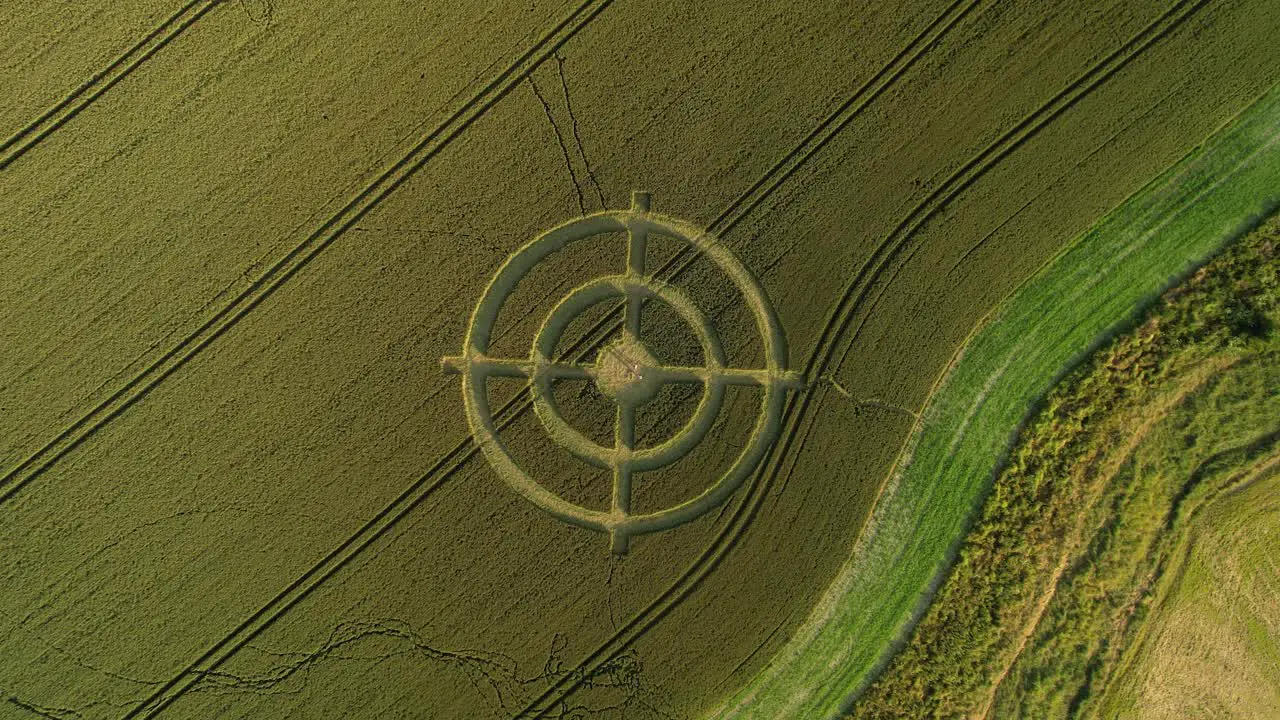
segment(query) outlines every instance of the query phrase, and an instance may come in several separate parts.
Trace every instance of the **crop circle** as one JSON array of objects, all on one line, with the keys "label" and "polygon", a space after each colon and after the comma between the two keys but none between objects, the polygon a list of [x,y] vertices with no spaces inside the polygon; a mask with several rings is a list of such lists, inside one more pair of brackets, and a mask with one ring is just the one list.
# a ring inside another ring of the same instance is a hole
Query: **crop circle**
[{"label": "crop circle", "polygon": [[[502,479],[525,498],[565,522],[610,534],[613,551],[625,553],[630,537],[680,526],[723,502],[755,468],[776,437],[786,391],[802,384],[799,375],[787,370],[785,341],[772,306],[755,277],[713,236],[686,223],[649,212],[648,194],[634,192],[632,207],[624,211],[604,211],[570,221],[544,233],[515,252],[496,272],[473,312],[462,355],[444,358],[445,368],[460,373],[468,423],[478,447]],[[571,243],[611,232],[626,232],[628,239],[627,261],[623,273],[596,278],[570,291],[547,315],[534,339],[528,358],[503,359],[489,356],[490,334],[508,294],[534,265]],[[515,462],[500,439],[487,394],[488,377],[526,378],[535,411],[551,439],[582,460],[613,471],[612,506],[606,511],[579,507],[544,487]],[[718,480],[692,499],[652,513],[630,513],[632,476],[676,462],[703,439],[713,425],[728,385],[754,386],[760,389],[760,409],[749,440],[728,470]],[[671,236],[712,261],[739,289],[750,308],[764,349],[765,367],[756,369],[729,367],[714,324],[685,292],[645,272],[646,245],[649,235]],[[591,380],[616,407],[614,446],[605,446],[588,439],[566,421],[557,408],[550,386],[557,379]],[[652,448],[636,447],[635,409],[652,399],[664,384],[700,384],[704,390],[692,417],[677,434]],[[553,358],[556,345],[571,321],[590,305],[616,297],[622,300],[626,315],[619,336],[603,346],[592,364]],[[694,331],[703,352],[703,364],[695,368],[662,364],[641,337],[640,316],[645,301],[666,303]]]}]

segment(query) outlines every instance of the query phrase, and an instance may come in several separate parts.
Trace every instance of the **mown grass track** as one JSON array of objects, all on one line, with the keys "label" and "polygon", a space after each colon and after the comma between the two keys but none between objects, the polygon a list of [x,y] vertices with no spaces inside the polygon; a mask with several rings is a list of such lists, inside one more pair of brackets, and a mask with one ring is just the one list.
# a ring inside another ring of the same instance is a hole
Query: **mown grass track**
[{"label": "mown grass track", "polygon": [[[454,447],[371,520],[202,656],[123,717],[155,717],[251,640],[377,540],[451,478],[458,469],[477,455],[478,449],[469,437]],[[708,229],[719,236],[728,233],[801,165],[823,147],[863,109],[912,66],[910,65],[984,0],[956,0],[902,50],[809,133],[797,147],[785,155],[717,216]],[[622,326],[615,309],[569,345],[564,355],[584,362]],[[499,429],[504,429],[532,405],[528,392],[522,392],[504,403],[495,414]],[[662,265],[654,274],[671,280],[690,267],[697,256],[692,251],[682,251]]]}]

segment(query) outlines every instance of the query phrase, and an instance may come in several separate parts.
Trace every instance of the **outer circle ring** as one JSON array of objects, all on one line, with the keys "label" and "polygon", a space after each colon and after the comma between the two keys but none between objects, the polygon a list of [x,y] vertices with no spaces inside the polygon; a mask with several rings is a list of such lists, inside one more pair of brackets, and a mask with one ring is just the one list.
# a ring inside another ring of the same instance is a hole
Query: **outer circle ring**
[{"label": "outer circle ring", "polygon": [[[463,363],[461,383],[468,423],[478,447],[502,479],[519,494],[552,515],[568,523],[614,535],[615,546],[625,547],[627,537],[671,528],[694,519],[727,499],[755,468],[777,436],[787,383],[785,341],[773,307],[753,274],[712,235],[685,222],[646,211],[616,210],[600,212],[563,223],[525,244],[502,265],[487,286],[472,315],[464,346],[464,359],[477,361]],[[748,442],[728,470],[716,482],[686,502],[651,513],[636,514],[586,509],[570,502],[540,485],[515,462],[499,438],[485,386],[487,373],[481,360],[487,358],[492,331],[504,301],[522,277],[537,263],[574,242],[610,232],[634,232],[671,237],[686,242],[709,259],[735,283],[747,301],[763,345],[767,380],[761,384],[760,410]]]}]

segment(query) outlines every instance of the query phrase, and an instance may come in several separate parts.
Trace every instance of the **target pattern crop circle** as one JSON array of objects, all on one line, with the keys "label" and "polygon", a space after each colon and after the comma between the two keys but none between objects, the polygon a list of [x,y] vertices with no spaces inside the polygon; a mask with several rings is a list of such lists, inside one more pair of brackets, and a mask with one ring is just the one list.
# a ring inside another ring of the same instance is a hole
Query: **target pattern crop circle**
[{"label": "target pattern crop circle", "polygon": [[[726,500],[753,471],[777,436],[786,391],[802,385],[799,375],[788,370],[785,340],[774,309],[755,277],[714,237],[685,222],[651,213],[647,194],[634,192],[630,210],[600,212],[564,223],[540,235],[510,256],[488,284],[472,315],[461,356],[443,358],[445,369],[460,373],[467,420],[476,443],[502,480],[526,499],[565,522],[609,534],[614,552],[625,552],[632,536],[668,529],[690,521]],[[613,232],[626,232],[628,240],[625,268],[620,274],[596,278],[572,290],[551,310],[536,334],[528,358],[496,358],[489,355],[491,334],[504,302],[516,285],[538,262],[578,241]],[[582,460],[613,472],[612,503],[608,511],[582,508],[546,488],[515,462],[499,437],[488,396],[487,379],[497,376],[527,379],[536,413],[551,439]],[[725,474],[698,495],[675,506],[648,513],[630,513],[632,476],[676,462],[701,441],[713,425],[728,384],[759,387],[759,413],[748,440]],[[678,239],[710,260],[736,285],[749,306],[764,350],[765,368],[729,368],[714,324],[684,291],[645,273],[646,241],[651,234]],[[616,405],[615,442],[611,448],[588,439],[561,417],[550,388],[556,379],[592,379]],[[604,348],[594,364],[554,359],[556,345],[571,321],[589,306],[616,297],[624,301],[625,317],[620,338]],[[690,420],[672,437],[654,447],[636,448],[635,409],[668,383],[699,384],[704,390]],[[703,351],[702,367],[668,366],[655,360],[640,336],[641,307],[646,301],[666,304],[691,328]]]}]

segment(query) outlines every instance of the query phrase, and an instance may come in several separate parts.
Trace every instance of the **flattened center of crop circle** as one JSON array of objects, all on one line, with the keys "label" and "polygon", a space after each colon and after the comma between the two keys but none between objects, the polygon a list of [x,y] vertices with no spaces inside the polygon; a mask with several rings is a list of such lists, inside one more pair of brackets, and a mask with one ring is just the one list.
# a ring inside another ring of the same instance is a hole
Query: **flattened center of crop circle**
[{"label": "flattened center of crop circle", "polygon": [[620,404],[635,406],[650,402],[661,388],[661,383],[656,380],[654,370],[661,365],[645,344],[634,336],[627,334],[601,349],[597,357],[593,373],[596,384],[601,393]]}]

